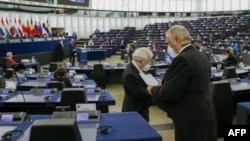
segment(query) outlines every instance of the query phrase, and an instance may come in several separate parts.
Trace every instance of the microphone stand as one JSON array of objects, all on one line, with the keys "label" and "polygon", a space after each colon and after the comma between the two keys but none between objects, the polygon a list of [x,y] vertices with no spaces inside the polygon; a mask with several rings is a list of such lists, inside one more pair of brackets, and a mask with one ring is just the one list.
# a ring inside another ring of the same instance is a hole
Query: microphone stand
[{"label": "microphone stand", "polygon": [[[29,109],[28,105],[26,106],[26,110],[27,120],[29,122],[33,122],[32,121],[29,114]],[[19,81],[17,73],[16,72],[17,85],[17,89],[16,87],[17,91],[18,92],[19,88],[20,86],[21,88],[21,82]],[[26,104],[28,103],[27,102],[24,95],[22,90],[21,89],[21,94],[23,98],[24,102],[24,104]],[[17,94],[18,94],[18,93],[17,93]]]}]

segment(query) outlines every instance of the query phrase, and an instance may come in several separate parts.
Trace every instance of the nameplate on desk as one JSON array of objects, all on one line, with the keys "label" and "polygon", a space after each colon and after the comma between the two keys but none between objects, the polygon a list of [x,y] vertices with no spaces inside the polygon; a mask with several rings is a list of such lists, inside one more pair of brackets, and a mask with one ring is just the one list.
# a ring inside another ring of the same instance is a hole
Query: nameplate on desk
[{"label": "nameplate on desk", "polygon": [[24,120],[26,116],[26,113],[24,112],[7,112],[9,113],[5,112],[7,113],[0,113],[0,125],[3,124],[18,124],[23,123]]},{"label": "nameplate on desk", "polygon": [[76,117],[76,121],[79,122],[99,122],[100,120],[100,111],[98,110],[91,110],[89,111],[77,111]]},{"label": "nameplate on desk", "polygon": [[58,90],[55,88],[41,88],[43,89],[39,88],[33,88],[30,90],[30,94],[36,95],[37,94],[46,94],[44,95],[56,94]]},{"label": "nameplate on desk", "polygon": [[88,94],[100,94],[101,90],[101,88],[97,87],[95,88],[85,88],[85,93]]}]

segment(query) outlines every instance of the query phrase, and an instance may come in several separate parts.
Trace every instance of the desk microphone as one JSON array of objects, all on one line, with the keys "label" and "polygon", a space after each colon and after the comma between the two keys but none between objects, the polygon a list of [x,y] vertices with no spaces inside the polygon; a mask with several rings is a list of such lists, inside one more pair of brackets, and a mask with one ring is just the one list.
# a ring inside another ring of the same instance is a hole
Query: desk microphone
[{"label": "desk microphone", "polygon": [[[27,118],[28,122],[31,122],[31,119],[30,118],[28,105],[27,105],[26,109],[26,113],[28,114],[26,114],[28,119]],[[18,92],[18,86],[21,87],[21,82],[19,81],[17,73],[15,71],[17,82],[17,92]],[[21,89],[21,94],[23,98],[25,104],[27,104],[27,101],[26,100],[22,90]],[[18,93],[17,93],[17,94],[18,94]]]}]

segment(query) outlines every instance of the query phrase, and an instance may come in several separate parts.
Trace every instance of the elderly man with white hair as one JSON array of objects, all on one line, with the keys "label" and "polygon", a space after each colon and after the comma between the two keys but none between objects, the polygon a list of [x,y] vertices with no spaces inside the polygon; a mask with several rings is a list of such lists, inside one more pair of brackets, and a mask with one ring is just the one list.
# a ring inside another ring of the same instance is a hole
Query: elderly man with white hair
[{"label": "elderly man with white hair", "polygon": [[127,65],[127,67],[123,73],[122,78],[122,83],[124,88],[125,94],[125,95],[122,108],[122,112],[137,111],[148,123],[149,119],[149,107],[151,106],[152,102],[152,97],[148,94],[147,90],[147,86],[140,76],[140,73],[144,73],[143,70],[146,71],[150,68],[150,63],[153,56],[153,54],[150,49],[144,47],[136,49],[132,56],[133,57],[132,62]]},{"label": "elderly man with white hair", "polygon": [[215,120],[213,104],[212,99],[210,95],[210,80],[211,68],[210,64],[205,55],[191,45],[191,38],[189,33],[187,29],[180,25],[173,25],[166,33],[166,38],[168,45],[168,51],[170,55],[174,58],[172,63],[165,74],[162,82],[162,86],[158,86],[148,87],[147,89],[149,93],[155,100],[159,102],[162,108],[166,111],[168,115],[173,121],[175,125],[175,141],[217,141],[216,130],[216,124]]}]

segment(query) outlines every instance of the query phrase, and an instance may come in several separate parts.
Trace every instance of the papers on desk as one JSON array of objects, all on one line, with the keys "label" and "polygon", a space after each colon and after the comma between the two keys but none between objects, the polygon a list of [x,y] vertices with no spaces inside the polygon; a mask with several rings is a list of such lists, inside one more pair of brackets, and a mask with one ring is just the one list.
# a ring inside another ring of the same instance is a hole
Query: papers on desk
[{"label": "papers on desk", "polygon": [[6,81],[6,85],[5,88],[12,89],[16,89],[16,82],[12,81]]},{"label": "papers on desk", "polygon": [[159,83],[151,74],[147,74],[141,73],[140,74],[141,77],[148,86],[155,86],[159,84]]}]

